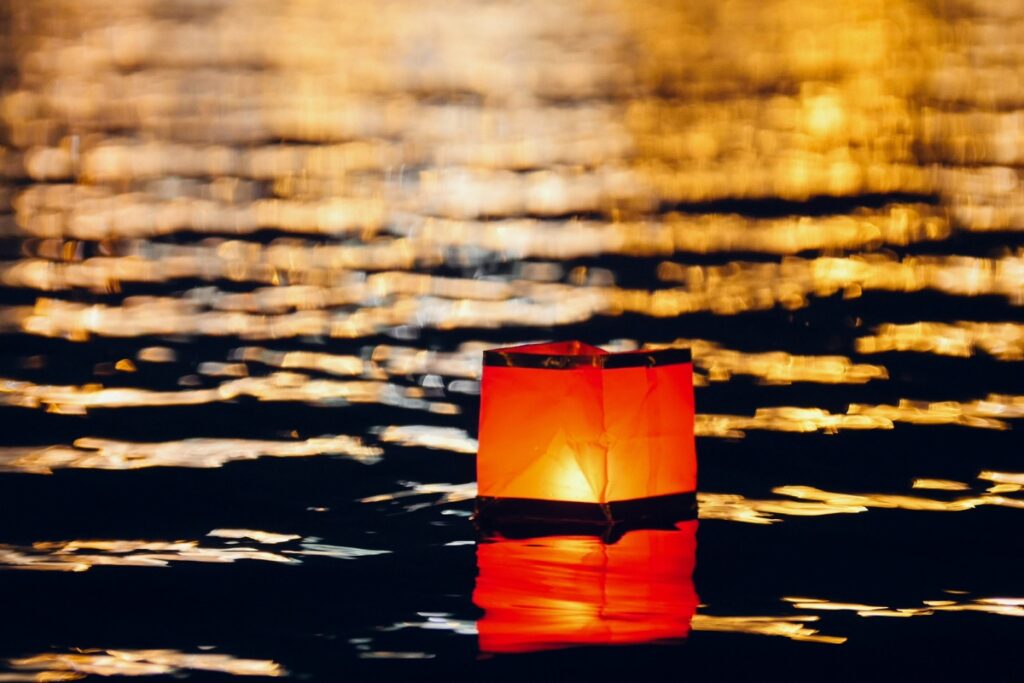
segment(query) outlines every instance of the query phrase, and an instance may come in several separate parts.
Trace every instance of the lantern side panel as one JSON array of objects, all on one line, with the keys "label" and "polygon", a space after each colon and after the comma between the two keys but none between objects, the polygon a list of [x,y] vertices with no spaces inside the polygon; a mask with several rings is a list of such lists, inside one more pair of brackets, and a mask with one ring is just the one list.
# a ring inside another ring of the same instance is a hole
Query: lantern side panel
[{"label": "lantern side panel", "polygon": [[663,366],[604,370],[602,374],[604,415],[608,441],[607,464],[607,485],[601,503],[695,492],[697,471],[694,436],[694,408],[692,364],[684,363]]},{"label": "lantern side panel", "polygon": [[485,367],[483,375],[477,477],[480,497],[517,498],[598,503],[606,486],[606,438],[604,428],[601,375],[597,368],[558,370],[507,367]]}]

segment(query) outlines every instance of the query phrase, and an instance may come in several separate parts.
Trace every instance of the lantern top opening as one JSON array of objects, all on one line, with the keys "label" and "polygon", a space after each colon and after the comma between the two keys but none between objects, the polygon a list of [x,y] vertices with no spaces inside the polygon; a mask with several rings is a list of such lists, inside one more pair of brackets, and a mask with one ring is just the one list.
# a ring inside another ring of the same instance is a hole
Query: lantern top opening
[{"label": "lantern top opening", "polygon": [[488,366],[545,369],[567,369],[586,368],[611,369],[637,367],[653,367],[691,362],[691,354],[689,348],[672,348],[657,350],[640,350],[614,353],[577,341],[568,341],[524,345],[484,351],[483,365]]}]

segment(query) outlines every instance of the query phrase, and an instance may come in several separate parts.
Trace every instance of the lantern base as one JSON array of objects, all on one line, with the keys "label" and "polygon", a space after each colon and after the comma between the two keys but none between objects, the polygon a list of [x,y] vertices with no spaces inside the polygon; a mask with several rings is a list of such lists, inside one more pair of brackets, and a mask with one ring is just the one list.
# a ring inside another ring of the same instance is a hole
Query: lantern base
[{"label": "lantern base", "polygon": [[696,492],[690,492],[612,502],[604,504],[519,498],[477,497],[475,520],[479,526],[486,528],[505,523],[540,523],[584,525],[635,524],[671,524],[675,522],[697,518]]}]

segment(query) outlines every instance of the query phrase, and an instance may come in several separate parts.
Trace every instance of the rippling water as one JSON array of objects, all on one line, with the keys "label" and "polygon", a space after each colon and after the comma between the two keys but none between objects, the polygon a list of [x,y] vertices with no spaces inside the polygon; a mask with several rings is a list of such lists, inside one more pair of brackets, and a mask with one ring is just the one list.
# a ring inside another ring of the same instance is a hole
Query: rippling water
[{"label": "rippling water", "polygon": [[[0,449],[0,681],[73,680],[90,676],[247,676],[346,679],[436,675],[506,677],[674,670],[730,678],[981,675],[1011,681],[1024,624],[1024,552],[1015,531],[1024,520],[1020,429],[1024,415],[1024,207],[1020,169],[1024,162],[1024,9],[996,0],[773,2],[504,1],[189,2],[43,0],[2,4],[0,54],[0,406],[5,438]],[[481,352],[494,345],[573,338],[619,350],[688,345],[695,356],[701,521],[609,539],[570,535],[528,539],[478,536],[471,522]]]}]

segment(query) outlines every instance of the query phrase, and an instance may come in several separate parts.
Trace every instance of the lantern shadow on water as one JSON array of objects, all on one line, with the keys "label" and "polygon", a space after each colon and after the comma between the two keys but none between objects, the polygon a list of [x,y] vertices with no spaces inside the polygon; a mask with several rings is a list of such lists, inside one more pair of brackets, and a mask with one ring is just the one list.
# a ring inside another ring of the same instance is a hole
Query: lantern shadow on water
[{"label": "lantern shadow on water", "polygon": [[696,468],[692,363],[688,349],[612,353],[576,341],[520,346],[488,351],[484,353],[477,473],[479,497],[477,504],[478,517],[486,524],[488,519],[523,518],[583,520],[600,523],[651,518],[670,520],[692,518],[695,512]]},{"label": "lantern shadow on water", "polygon": [[692,578],[695,562],[697,522],[693,520],[676,524],[674,529],[648,529],[629,531],[613,543],[593,535],[568,535],[512,539],[497,537],[482,540],[477,547],[478,575],[473,600],[485,613],[478,623],[480,651],[487,653],[522,653],[576,646],[625,645],[675,641],[687,637],[698,602]]}]

